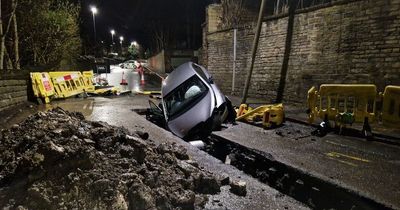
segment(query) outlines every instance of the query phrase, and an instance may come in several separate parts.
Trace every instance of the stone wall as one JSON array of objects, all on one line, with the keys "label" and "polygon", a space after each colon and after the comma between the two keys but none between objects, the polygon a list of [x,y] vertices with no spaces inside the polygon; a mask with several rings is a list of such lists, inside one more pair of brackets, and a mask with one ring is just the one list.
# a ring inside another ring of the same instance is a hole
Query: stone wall
[{"label": "stone wall", "polygon": [[207,31],[209,32],[213,32],[218,30],[221,23],[222,6],[219,4],[212,4],[207,7],[206,12]]},{"label": "stone wall", "polygon": [[[295,15],[293,38],[285,91],[284,101],[291,103],[305,103],[307,90],[312,86],[327,83],[375,83],[380,91],[388,84],[400,85],[400,0],[353,0],[351,1],[338,1],[329,5],[300,11]],[[284,16],[267,18],[263,25],[249,93],[249,97],[262,98],[269,102],[273,102],[276,97],[283,58],[288,18]],[[233,57],[233,30],[221,30],[209,33],[206,38],[207,42],[206,53],[208,58],[204,64],[208,67],[216,82],[226,94],[231,94]],[[250,63],[250,54],[254,33],[252,27],[243,27],[238,30],[238,37],[235,89],[233,94],[238,95],[242,93],[247,70]]]},{"label": "stone wall", "polygon": [[166,66],[165,65],[165,53],[163,49],[161,52],[156,55],[155,55],[148,59],[148,64],[152,70],[157,71],[159,73],[165,73]]},{"label": "stone wall", "polygon": [[12,71],[6,71],[0,70],[0,111],[2,111],[13,107],[23,103],[27,102],[28,98],[28,91],[27,87],[29,79],[29,73],[24,71],[20,71],[16,72]]}]

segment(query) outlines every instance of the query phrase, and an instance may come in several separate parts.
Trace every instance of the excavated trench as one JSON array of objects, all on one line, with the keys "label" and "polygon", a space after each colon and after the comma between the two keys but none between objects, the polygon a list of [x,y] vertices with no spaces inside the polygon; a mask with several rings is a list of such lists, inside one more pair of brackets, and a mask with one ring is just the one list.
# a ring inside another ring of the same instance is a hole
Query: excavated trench
[{"label": "excavated trench", "polygon": [[[216,135],[211,134],[208,138],[202,140],[205,144],[203,150],[223,162],[231,165],[266,184],[282,193],[295,199],[314,209],[361,209],[365,210],[372,209],[390,209],[390,208],[370,198],[364,196],[354,191],[324,180],[306,172],[283,163],[276,160],[270,154],[243,146]],[[144,116],[146,114],[146,110],[132,110]],[[153,120],[147,119],[150,121],[158,125]]]},{"label": "excavated trench", "polygon": [[248,148],[212,134],[209,138],[203,140],[207,145],[203,148],[206,152],[220,160],[233,166],[269,185],[271,187],[315,209],[389,209],[388,207],[373,200],[348,189],[346,189],[333,183],[327,182],[310,174],[275,160],[270,154]]}]

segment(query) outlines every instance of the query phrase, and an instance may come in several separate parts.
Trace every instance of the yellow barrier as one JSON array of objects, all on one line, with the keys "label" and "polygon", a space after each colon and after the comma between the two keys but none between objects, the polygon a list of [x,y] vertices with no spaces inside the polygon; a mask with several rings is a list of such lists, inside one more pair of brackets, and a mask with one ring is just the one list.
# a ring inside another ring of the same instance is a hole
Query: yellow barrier
[{"label": "yellow barrier", "polygon": [[161,91],[143,91],[137,90],[139,91],[135,91],[136,94],[147,95],[160,95],[161,93]]},{"label": "yellow barrier", "polygon": [[80,94],[86,92],[95,92],[95,88],[93,84],[93,71],[84,71],[83,73],[76,71],[74,72],[51,72],[35,73],[31,73],[32,86],[34,94],[36,97],[44,99],[45,103],[50,103],[50,97],[59,98],[64,98]]},{"label": "yellow barrier", "polygon": [[95,86],[92,84],[94,83],[93,80],[94,76],[93,71],[83,71],[82,73],[84,81],[84,85],[85,85],[84,91],[91,93],[93,93],[95,90]]},{"label": "yellow barrier", "polygon": [[56,98],[65,98],[83,93],[84,91],[84,80],[82,74],[79,72],[49,72],[49,74],[52,80],[56,93]]},{"label": "yellow barrier", "polygon": [[399,128],[400,128],[400,86],[387,86],[385,89],[383,96],[382,113],[382,121],[383,125]]},{"label": "yellow barrier", "polygon": [[308,92],[309,120],[311,124],[317,116],[322,119],[332,120],[336,122],[344,114],[350,114],[354,120],[354,122],[364,122],[366,119],[370,122],[375,119],[375,114],[376,98],[377,94],[375,85],[365,84],[358,85],[348,84],[325,84],[320,86],[319,92],[314,86]]},{"label": "yellow barrier", "polygon": [[32,83],[32,87],[34,94],[37,98],[42,98],[46,104],[50,102],[50,97],[51,97],[55,94],[54,89],[54,87],[51,81],[51,79],[48,73],[42,72],[44,73],[30,73],[30,75]]},{"label": "yellow barrier", "polygon": [[318,95],[318,91],[314,86],[309,89],[307,97],[307,101],[309,109],[308,114],[309,114],[309,118],[308,119],[309,123],[315,122],[314,121],[318,111],[317,103]]},{"label": "yellow barrier", "polygon": [[254,109],[245,104],[241,104],[237,112],[237,116],[236,120],[239,121],[245,121],[255,123],[253,122],[261,121],[263,126],[267,128],[274,126],[277,126],[283,123],[284,118],[284,114],[283,105],[281,104],[266,105],[260,106]]},{"label": "yellow barrier", "polygon": [[249,111],[250,111],[253,109],[246,104],[241,104],[236,112],[237,114],[236,116],[237,118],[243,115]]},{"label": "yellow barrier", "polygon": [[102,88],[98,89],[93,92],[92,93],[92,94],[99,95],[119,95],[120,93],[120,89],[117,87],[109,87],[107,88]]}]

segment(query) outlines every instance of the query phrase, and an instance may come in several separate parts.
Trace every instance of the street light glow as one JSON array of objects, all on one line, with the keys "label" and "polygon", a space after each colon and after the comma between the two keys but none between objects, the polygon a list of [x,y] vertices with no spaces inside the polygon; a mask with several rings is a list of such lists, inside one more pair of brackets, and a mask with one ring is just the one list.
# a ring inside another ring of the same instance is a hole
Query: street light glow
[{"label": "street light glow", "polygon": [[138,43],[136,41],[134,41],[130,43],[132,44],[130,45],[138,46]]},{"label": "street light glow", "polygon": [[90,9],[93,14],[94,15],[98,13],[98,11],[96,7],[95,6],[91,6],[91,8]]},{"label": "street light glow", "polygon": [[115,30],[112,30],[110,31],[113,36],[115,34]]},{"label": "street light glow", "polygon": [[120,36],[119,38],[121,42],[124,40],[123,36]]},{"label": "street light glow", "polygon": [[91,6],[90,11],[91,9],[93,20],[93,24],[94,38],[95,44],[96,42],[96,28],[95,13],[96,15],[98,11],[96,7],[95,6]]}]

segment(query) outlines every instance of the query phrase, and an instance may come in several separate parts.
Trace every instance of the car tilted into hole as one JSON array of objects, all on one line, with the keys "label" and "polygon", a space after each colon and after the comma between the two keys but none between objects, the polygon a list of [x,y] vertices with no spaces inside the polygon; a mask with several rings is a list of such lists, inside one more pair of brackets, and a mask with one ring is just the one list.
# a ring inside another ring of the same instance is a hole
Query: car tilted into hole
[{"label": "car tilted into hole", "polygon": [[236,114],[229,100],[214,83],[212,78],[205,68],[192,62],[188,62],[180,66],[167,76],[162,85],[162,100],[160,105],[156,106],[154,103],[150,102],[150,120],[155,121],[162,125],[176,135],[185,139],[191,139],[197,137],[203,137],[209,135],[214,130],[220,128],[221,124],[228,121],[233,122]]}]

